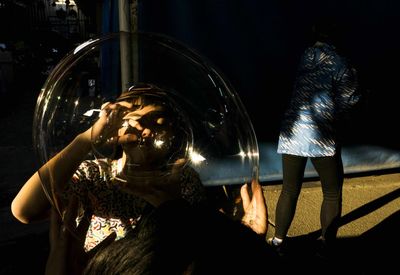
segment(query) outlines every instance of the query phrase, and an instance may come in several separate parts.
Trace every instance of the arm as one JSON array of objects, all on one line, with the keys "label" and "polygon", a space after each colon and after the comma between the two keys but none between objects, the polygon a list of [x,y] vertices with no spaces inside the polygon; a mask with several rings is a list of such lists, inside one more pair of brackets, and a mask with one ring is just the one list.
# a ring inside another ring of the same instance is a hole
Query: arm
[{"label": "arm", "polygon": [[340,70],[336,79],[337,80],[336,91],[336,105],[338,109],[338,113],[340,117],[346,116],[347,112],[349,112],[358,102],[360,100],[359,87],[357,72],[355,69],[347,65],[341,70]]},{"label": "arm", "polygon": [[[117,135],[118,126],[117,122],[121,115],[121,109],[119,105],[113,104],[103,104],[102,109],[101,116],[93,126],[84,132],[80,134],[68,145],[39,169],[25,184],[14,199],[11,206],[12,213],[17,219],[23,223],[28,223],[49,217],[50,201],[47,199],[45,191],[58,192],[62,191],[80,164],[85,158],[91,149],[92,139],[99,147],[103,144],[110,144],[118,141]],[[129,137],[119,139],[122,142]]]},{"label": "arm", "polygon": [[58,190],[62,189],[70,179],[91,148],[91,127],[89,130],[79,135],[67,146],[59,153],[45,164],[26,182],[12,202],[11,209],[14,216],[23,223],[28,223],[46,218],[48,217],[51,204],[48,200],[43,189],[51,190],[51,184]]}]

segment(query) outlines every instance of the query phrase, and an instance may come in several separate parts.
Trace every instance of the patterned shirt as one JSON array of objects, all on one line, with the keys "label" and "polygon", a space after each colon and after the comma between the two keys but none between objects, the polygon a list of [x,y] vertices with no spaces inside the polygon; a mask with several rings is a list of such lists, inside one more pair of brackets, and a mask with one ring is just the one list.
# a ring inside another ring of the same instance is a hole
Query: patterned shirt
[{"label": "patterned shirt", "polygon": [[[93,213],[86,237],[85,244],[85,250],[89,251],[114,231],[117,235],[117,239],[124,237],[128,231],[135,227],[146,207],[152,206],[144,200],[136,196],[121,191],[117,185],[113,184],[112,175],[116,175],[118,167],[117,161],[112,161],[110,166],[106,159],[101,160],[87,160],[81,163],[74,175],[70,184],[65,191],[64,197],[71,193],[78,197],[84,209],[91,209]],[[197,173],[191,167],[187,166],[183,171],[181,179],[181,196],[191,204],[201,203],[206,200],[205,190]]]},{"label": "patterned shirt", "polygon": [[288,109],[285,114],[279,138],[278,149],[278,153],[288,154],[309,157],[331,156],[335,154],[338,143],[337,129],[336,126],[342,116],[354,105],[358,102],[359,97],[356,93],[358,83],[355,69],[350,66],[343,57],[337,54],[333,46],[325,43],[319,43],[307,49],[302,57],[290,104]]}]

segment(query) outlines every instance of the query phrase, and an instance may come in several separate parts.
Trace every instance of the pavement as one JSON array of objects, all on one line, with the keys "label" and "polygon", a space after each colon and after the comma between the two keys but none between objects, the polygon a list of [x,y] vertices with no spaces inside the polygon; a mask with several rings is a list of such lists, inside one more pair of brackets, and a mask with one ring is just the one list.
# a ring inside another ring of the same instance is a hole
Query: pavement
[{"label": "pavement", "polygon": [[[311,178],[306,179],[298,202],[296,215],[289,232],[286,259],[288,265],[311,274],[318,273],[331,274],[391,274],[398,270],[400,255],[397,248],[400,244],[400,235],[398,231],[400,227],[400,169],[376,170],[365,173],[348,175],[345,180],[343,194],[343,214],[338,236],[338,243],[331,257],[316,257],[317,245],[316,239],[320,235],[319,212],[322,198],[320,182]],[[27,225],[21,224],[10,213],[10,203],[23,184],[37,168],[32,145],[32,122],[35,100],[31,97],[18,97],[18,104],[5,104],[3,111],[0,115],[0,178],[0,247],[1,257],[0,274],[44,274],[44,268],[48,253],[48,222]],[[269,226],[267,237],[274,235],[275,208],[281,187],[280,179],[262,182],[269,211]],[[266,275],[269,265],[274,264],[265,259]]]},{"label": "pavement", "polygon": [[[400,253],[397,248],[400,244],[400,236],[398,232],[400,225],[400,172],[384,174],[377,174],[346,178],[343,187],[343,210],[338,233],[338,244],[333,250],[333,256],[329,258],[323,258],[316,256],[318,245],[317,239],[320,235],[320,227],[319,216],[322,199],[322,193],[319,181],[309,181],[305,182],[298,201],[296,213],[288,234],[288,241],[286,250],[288,264],[297,264],[309,274],[319,273],[330,274],[396,274],[399,266]],[[281,188],[281,184],[264,186],[264,191],[268,207],[270,224],[266,238],[274,236],[275,208]],[[320,270],[321,267],[328,270]]]}]

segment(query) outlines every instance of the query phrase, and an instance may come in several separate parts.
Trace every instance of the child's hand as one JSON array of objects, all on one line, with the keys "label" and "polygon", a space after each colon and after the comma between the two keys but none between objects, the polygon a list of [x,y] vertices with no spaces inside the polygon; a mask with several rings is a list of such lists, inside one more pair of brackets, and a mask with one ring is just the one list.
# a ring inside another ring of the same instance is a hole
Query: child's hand
[{"label": "child's hand", "polygon": [[251,184],[252,198],[250,197],[247,184],[242,186],[240,192],[243,204],[244,214],[242,219],[242,223],[251,228],[255,232],[260,235],[265,235],[267,232],[267,208],[262,188],[258,181],[253,180]]},{"label": "child's hand", "polygon": [[100,146],[106,144],[115,144],[119,142],[119,131],[122,126],[123,118],[127,111],[126,107],[118,103],[106,103],[102,106],[99,119],[96,122],[91,128],[91,141],[96,145]]}]

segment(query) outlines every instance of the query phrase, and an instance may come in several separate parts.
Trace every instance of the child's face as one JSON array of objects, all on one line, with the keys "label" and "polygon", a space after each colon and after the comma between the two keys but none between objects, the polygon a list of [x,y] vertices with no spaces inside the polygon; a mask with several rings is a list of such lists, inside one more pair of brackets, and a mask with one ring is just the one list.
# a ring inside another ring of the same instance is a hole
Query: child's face
[{"label": "child's face", "polygon": [[119,136],[126,135],[131,135],[135,136],[134,141],[124,144],[123,147],[124,152],[127,158],[126,164],[134,167],[130,168],[137,169],[151,170],[159,166],[163,166],[168,160],[169,152],[174,136],[174,131],[172,127],[172,121],[166,114],[164,107],[153,104],[148,105],[143,105],[132,111],[125,114],[123,118],[123,122],[118,134]]}]

